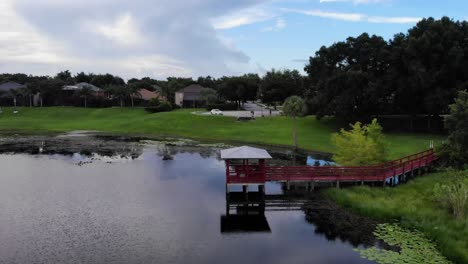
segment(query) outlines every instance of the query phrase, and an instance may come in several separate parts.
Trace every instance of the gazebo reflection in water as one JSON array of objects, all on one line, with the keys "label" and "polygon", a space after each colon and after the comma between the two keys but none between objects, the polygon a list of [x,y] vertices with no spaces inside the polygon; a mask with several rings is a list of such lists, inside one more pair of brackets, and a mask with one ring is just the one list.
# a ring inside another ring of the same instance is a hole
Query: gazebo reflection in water
[{"label": "gazebo reflection in water", "polygon": [[221,151],[221,159],[225,160],[226,168],[226,214],[221,216],[221,233],[256,232],[272,232],[265,215],[265,211],[278,210],[301,210],[304,201],[289,200],[287,195],[267,195],[265,192],[265,185],[266,181],[265,176],[265,160],[273,158],[266,150],[244,146]]}]

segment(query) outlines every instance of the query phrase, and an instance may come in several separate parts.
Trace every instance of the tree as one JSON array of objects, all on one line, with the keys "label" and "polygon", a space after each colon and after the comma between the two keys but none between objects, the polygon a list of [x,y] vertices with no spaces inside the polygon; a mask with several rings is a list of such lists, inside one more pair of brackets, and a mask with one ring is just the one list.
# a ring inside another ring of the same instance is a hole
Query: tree
[{"label": "tree", "polygon": [[316,109],[316,114],[318,118],[328,115],[332,115],[349,121],[352,120],[367,119],[370,114],[378,114],[385,104],[381,99],[386,98],[388,94],[387,90],[381,88],[388,66],[389,47],[385,40],[381,37],[364,33],[356,38],[350,37],[345,41],[335,43],[329,47],[321,47],[314,57],[310,58],[309,64],[305,67],[305,71],[309,74],[309,78],[312,91],[306,94],[313,97],[308,98],[312,109]]},{"label": "tree", "polygon": [[17,89],[11,89],[10,92],[12,96],[14,105],[15,110],[17,106],[17,98],[21,95],[19,90]]},{"label": "tree", "polygon": [[74,78],[76,82],[79,83],[85,82],[86,83],[90,83],[92,79],[94,76],[94,74],[90,73],[91,74],[87,74],[83,72],[79,72],[81,73],[77,73]]},{"label": "tree", "polygon": [[283,102],[287,98],[294,95],[302,96],[304,93],[303,78],[297,70],[277,70],[273,69],[270,71],[268,71],[261,81],[260,86],[260,95],[264,103],[270,103]]},{"label": "tree", "polygon": [[451,161],[454,165],[460,167],[468,165],[468,91],[461,91],[460,90],[454,104],[449,105],[450,113],[446,118],[445,123],[449,133],[446,151],[447,150]]},{"label": "tree", "polygon": [[118,99],[120,107],[124,107],[124,101],[129,95],[129,91],[127,87],[128,86],[122,85],[108,85],[110,86],[106,86],[106,90],[111,94],[112,98]]},{"label": "tree", "polygon": [[216,79],[210,76],[205,76],[207,77],[200,76],[199,78],[198,76],[197,83],[200,85],[206,88],[214,88],[216,83]]},{"label": "tree", "polygon": [[62,81],[66,84],[73,84],[75,82],[73,77],[72,76],[70,71],[69,70],[65,70],[58,73],[57,74],[54,78]]},{"label": "tree", "polygon": [[84,107],[87,108],[87,99],[93,95],[93,91],[91,87],[91,85],[87,84],[88,85],[84,85],[79,92],[80,96],[84,98]]},{"label": "tree", "polygon": [[141,97],[141,96],[140,92],[141,88],[138,83],[134,83],[127,85],[128,92],[131,100],[131,106],[134,107],[134,97]]},{"label": "tree", "polygon": [[32,107],[32,99],[33,93],[32,89],[28,86],[21,88],[18,91],[22,98],[28,99],[29,103],[29,106]]},{"label": "tree", "polygon": [[383,114],[395,114],[416,115],[421,114],[438,115],[447,113],[448,106],[453,100],[457,92],[468,88],[468,68],[464,66],[468,63],[468,23],[455,21],[443,16],[439,21],[432,18],[423,19],[405,33],[396,34],[390,41],[385,41],[382,37],[365,33],[355,37],[351,37],[327,47],[323,46],[311,57],[304,70],[308,73],[310,83],[306,88],[305,96],[310,107],[319,118],[329,114],[348,121],[369,120],[373,116]]},{"label": "tree", "polygon": [[298,148],[297,139],[297,131],[296,118],[299,117],[303,116],[307,112],[306,105],[304,100],[298,96],[291,96],[286,99],[284,104],[283,106],[283,110],[284,114],[293,118],[293,136],[294,148],[296,149]]},{"label": "tree", "polygon": [[217,94],[215,90],[210,88],[204,88],[200,93],[200,95],[203,101],[205,101],[205,104],[212,104],[216,102],[218,97],[217,98]]},{"label": "tree", "polygon": [[60,96],[62,88],[65,83],[61,79],[53,78],[48,78],[40,81],[38,88],[40,95],[41,107],[42,107],[44,103],[44,99],[46,100],[45,104],[53,105],[57,105],[59,102],[61,98]]},{"label": "tree", "polygon": [[251,100],[255,100],[258,92],[260,81],[260,77],[256,74],[245,74],[241,76],[237,76],[227,77],[225,76],[218,80],[217,90],[219,97],[223,100],[235,101],[239,108],[242,103]]},{"label": "tree", "polygon": [[333,158],[337,163],[344,166],[375,165],[384,162],[386,159],[386,143],[384,135],[382,133],[382,128],[378,123],[377,119],[373,119],[371,124],[363,125],[357,121],[354,125],[350,125],[352,130],[347,131],[341,128],[340,133],[332,134],[332,141],[336,148]]}]

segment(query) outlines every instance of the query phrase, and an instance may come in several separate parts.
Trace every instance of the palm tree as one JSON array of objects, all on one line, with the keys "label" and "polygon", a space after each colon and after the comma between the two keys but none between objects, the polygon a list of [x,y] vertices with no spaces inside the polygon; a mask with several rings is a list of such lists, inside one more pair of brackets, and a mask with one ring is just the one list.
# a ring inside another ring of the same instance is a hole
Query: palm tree
[{"label": "palm tree", "polygon": [[134,96],[141,97],[140,91],[141,89],[138,84],[139,83],[131,83],[133,84],[129,84],[127,88],[131,99],[131,104],[133,108],[134,106]]},{"label": "palm tree", "polygon": [[82,88],[79,92],[80,96],[84,98],[84,105],[86,109],[87,107],[87,98],[93,95],[93,91],[91,86],[87,84],[82,87]]},{"label": "palm tree", "polygon": [[124,101],[129,95],[129,93],[127,87],[123,85],[111,85],[106,87],[106,90],[111,94],[112,98],[118,99],[120,103],[120,107],[123,107],[124,105]]},{"label": "palm tree", "polygon": [[11,89],[10,92],[13,97],[13,100],[15,111],[17,107],[17,97],[19,97],[21,95],[19,91],[20,90],[15,89]]},{"label": "palm tree", "polygon": [[[24,87],[19,89],[19,94],[24,98],[28,98],[29,100],[29,106],[32,107],[32,97],[33,93],[31,89],[30,90],[29,86]],[[23,101],[24,103],[24,100]]]},{"label": "palm tree", "polygon": [[283,111],[286,116],[289,116],[293,118],[293,134],[294,148],[296,149],[298,148],[297,141],[297,132],[296,117],[300,117],[305,115],[307,110],[306,105],[304,100],[298,96],[291,96],[286,99],[283,106]]}]

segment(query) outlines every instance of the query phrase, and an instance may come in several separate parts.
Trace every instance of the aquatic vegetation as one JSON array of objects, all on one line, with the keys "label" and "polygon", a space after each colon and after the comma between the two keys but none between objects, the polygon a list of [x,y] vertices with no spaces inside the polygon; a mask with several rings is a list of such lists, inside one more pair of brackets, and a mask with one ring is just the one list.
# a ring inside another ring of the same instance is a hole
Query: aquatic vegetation
[{"label": "aquatic vegetation", "polygon": [[440,264],[445,263],[452,263],[442,256],[431,241],[425,237],[423,233],[405,229],[396,224],[379,224],[374,232],[374,235],[389,245],[401,249],[397,251],[388,250],[375,247],[364,249],[355,249],[360,252],[361,256],[372,261],[376,261],[377,263],[388,264],[411,263],[425,263],[427,264],[436,263]]},{"label": "aquatic vegetation", "polygon": [[436,183],[434,187],[434,200],[443,208],[445,208],[452,213],[455,218],[462,219],[467,215],[468,211],[468,170],[462,171],[449,170],[446,175],[449,179],[446,184]]}]

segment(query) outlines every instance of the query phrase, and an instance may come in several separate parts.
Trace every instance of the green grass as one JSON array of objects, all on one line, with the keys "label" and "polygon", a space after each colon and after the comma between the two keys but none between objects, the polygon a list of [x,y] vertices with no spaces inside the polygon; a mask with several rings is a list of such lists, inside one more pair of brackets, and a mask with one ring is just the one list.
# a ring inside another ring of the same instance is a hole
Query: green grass
[{"label": "green grass", "polygon": [[[12,114],[12,108],[3,108],[4,113],[0,115],[0,131],[7,132],[35,133],[44,132],[62,132],[76,130],[96,130],[108,132],[154,136],[182,137],[187,138],[228,142],[239,142],[288,146],[292,146],[292,122],[290,118],[284,117],[260,118],[251,122],[236,122],[234,118],[221,116],[203,116],[190,114],[193,109],[151,114],[147,113],[142,108],[100,108],[102,109],[63,107],[49,107],[45,108],[20,108],[17,115]],[[340,130],[332,119],[317,120],[312,116],[298,119],[298,139],[299,147],[303,149],[324,152],[334,152],[330,139],[331,133]],[[430,139],[441,141],[443,137],[425,134],[388,134],[388,138],[390,151],[389,158],[395,158],[422,150],[427,149]]]},{"label": "green grass", "polygon": [[359,187],[344,189],[328,189],[324,191],[325,195],[344,207],[366,216],[387,222],[392,222],[397,221],[404,227],[417,229],[424,233],[427,237],[435,242],[439,250],[448,258],[457,263],[468,263],[468,219],[455,219],[448,211],[441,208],[438,205],[433,199],[433,188],[436,182],[442,183],[447,182],[447,174],[444,172],[439,172],[420,177],[396,188],[381,188]]}]

